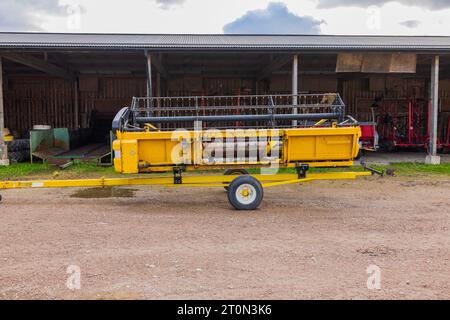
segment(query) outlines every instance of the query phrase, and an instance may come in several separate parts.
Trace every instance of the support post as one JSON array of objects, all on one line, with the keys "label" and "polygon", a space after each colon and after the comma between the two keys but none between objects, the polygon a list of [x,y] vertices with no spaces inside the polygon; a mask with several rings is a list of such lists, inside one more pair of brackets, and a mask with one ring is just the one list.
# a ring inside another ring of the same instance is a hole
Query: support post
[{"label": "support post", "polygon": [[[152,76],[152,61],[151,52],[147,50],[145,50],[146,60],[146,64],[147,84],[147,97],[150,98],[153,96]],[[152,107],[150,99],[146,101],[146,105],[147,109]],[[151,116],[152,114],[151,112],[147,111],[147,116]]]},{"label": "support post", "polygon": [[[156,96],[158,97],[157,102],[157,108],[159,109],[161,106],[161,99],[160,99],[162,95],[162,85],[161,81],[162,75],[162,71],[160,70],[163,70],[165,79],[167,80],[168,76],[167,72],[164,68],[162,62],[162,52],[158,53],[157,58],[153,60],[158,62],[156,64],[160,67],[156,67],[157,72],[156,77]],[[160,128],[162,124],[158,124],[158,128]],[[160,112],[158,112],[158,117],[160,114]]]},{"label": "support post", "polygon": [[79,102],[78,83],[78,79],[75,79],[74,82],[74,128],[75,130],[79,129]]},{"label": "support post", "polygon": [[[296,107],[298,103],[297,97],[298,91],[298,55],[294,55],[293,57],[292,70],[292,103],[294,107],[293,108],[293,114],[297,114],[298,112],[297,107]],[[297,127],[297,120],[292,120],[292,125],[293,127]]]},{"label": "support post", "polygon": [[430,133],[428,150],[428,154],[425,160],[425,163],[430,164],[440,164],[440,158],[437,154],[438,117],[439,95],[439,68],[440,56],[436,55],[432,57],[431,76],[431,109],[429,112],[429,123]]},{"label": "support post", "polygon": [[156,75],[156,93],[157,97],[161,97],[161,74],[158,72]]},{"label": "support post", "polygon": [[[158,98],[162,97],[161,96],[161,69],[163,69],[162,64],[162,54],[160,53],[158,53],[157,58],[158,59],[156,59],[158,63],[157,63],[160,67],[160,69],[157,68],[156,81],[156,94]],[[158,101],[158,107],[160,107],[160,100],[159,98]],[[164,70],[165,72],[165,69]]]},{"label": "support post", "polygon": [[[156,95],[158,99],[157,100],[157,104],[156,106],[158,109],[161,108],[161,98],[160,100],[161,94],[161,73],[159,72],[157,72],[156,79]],[[160,129],[162,124],[158,123],[157,126],[158,129]],[[159,116],[161,114],[160,111],[157,111],[157,115]]]},{"label": "support post", "polygon": [[152,59],[150,51],[146,50],[145,52],[146,56],[147,66],[147,97],[152,97],[153,95],[152,76]]},{"label": "support post", "polygon": [[3,76],[2,59],[0,56],[0,166],[5,166],[9,165],[9,161],[7,155],[7,147],[4,138],[4,112],[3,91]]}]

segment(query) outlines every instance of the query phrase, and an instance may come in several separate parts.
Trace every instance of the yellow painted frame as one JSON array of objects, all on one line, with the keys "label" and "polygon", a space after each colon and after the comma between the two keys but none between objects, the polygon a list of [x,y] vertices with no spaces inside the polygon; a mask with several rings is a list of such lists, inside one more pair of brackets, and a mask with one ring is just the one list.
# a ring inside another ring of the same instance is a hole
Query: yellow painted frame
[{"label": "yellow painted frame", "polygon": [[[175,184],[172,176],[133,177],[129,178],[109,178],[87,179],[57,180],[42,180],[20,181],[0,181],[0,189],[44,188],[82,187],[101,187],[124,186],[151,185],[190,187],[223,187],[227,185],[237,177],[230,175],[192,175],[190,176],[182,176],[182,184]],[[354,179],[361,176],[368,176],[373,174],[367,170],[362,172],[345,172],[315,173],[307,174],[305,178],[299,178],[297,174],[277,174],[269,175],[255,174],[251,176],[260,181],[263,187],[269,187],[286,184],[308,182],[316,180],[331,180]]]}]

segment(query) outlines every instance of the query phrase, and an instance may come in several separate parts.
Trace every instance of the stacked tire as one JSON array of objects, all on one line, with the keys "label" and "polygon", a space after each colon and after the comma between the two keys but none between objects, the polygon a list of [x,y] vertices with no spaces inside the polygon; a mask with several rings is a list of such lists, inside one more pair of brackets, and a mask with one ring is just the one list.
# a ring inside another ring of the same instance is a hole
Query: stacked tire
[{"label": "stacked tire", "polygon": [[26,162],[30,160],[30,143],[28,139],[17,139],[12,141],[8,142],[8,157],[10,161],[10,162],[17,163],[22,162]]}]

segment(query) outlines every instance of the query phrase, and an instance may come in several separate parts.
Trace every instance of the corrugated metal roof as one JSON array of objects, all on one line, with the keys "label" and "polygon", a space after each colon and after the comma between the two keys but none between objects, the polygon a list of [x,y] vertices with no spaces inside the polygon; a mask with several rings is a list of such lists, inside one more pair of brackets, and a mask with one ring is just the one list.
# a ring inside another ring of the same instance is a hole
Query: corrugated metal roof
[{"label": "corrugated metal roof", "polygon": [[135,49],[211,49],[266,50],[274,49],[283,50],[402,50],[450,51],[450,37],[428,36],[340,36],[318,35],[212,35],[148,34],[91,34],[57,33],[15,33],[5,32],[0,34],[0,48],[70,48]]}]

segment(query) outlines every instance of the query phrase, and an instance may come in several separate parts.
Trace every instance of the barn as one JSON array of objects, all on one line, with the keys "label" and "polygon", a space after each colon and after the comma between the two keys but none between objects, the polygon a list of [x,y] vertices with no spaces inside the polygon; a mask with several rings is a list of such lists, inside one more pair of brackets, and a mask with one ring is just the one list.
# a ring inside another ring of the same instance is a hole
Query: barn
[{"label": "barn", "polygon": [[94,143],[107,146],[111,122],[115,114],[135,96],[168,97],[268,95],[339,92],[346,106],[346,113],[361,121],[376,123],[381,147],[388,150],[411,147],[423,150],[429,163],[439,163],[438,153],[450,146],[450,37],[285,35],[90,34],[44,33],[17,33],[1,32],[0,37],[0,157],[3,164],[7,163],[4,141],[4,128],[8,128],[16,139],[29,139],[30,130],[41,125],[68,129],[71,146],[88,146]]}]

